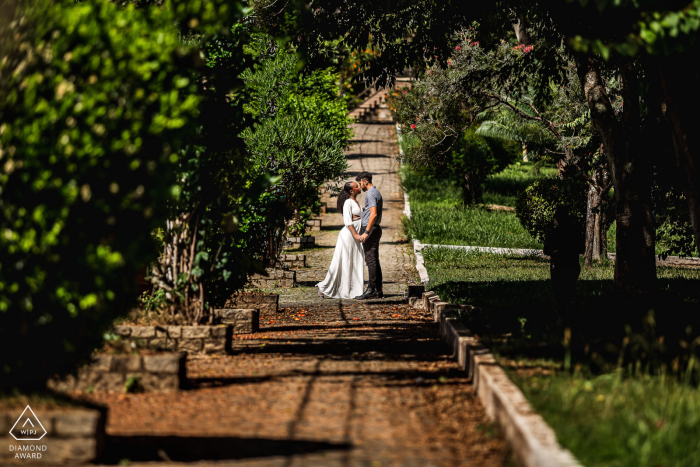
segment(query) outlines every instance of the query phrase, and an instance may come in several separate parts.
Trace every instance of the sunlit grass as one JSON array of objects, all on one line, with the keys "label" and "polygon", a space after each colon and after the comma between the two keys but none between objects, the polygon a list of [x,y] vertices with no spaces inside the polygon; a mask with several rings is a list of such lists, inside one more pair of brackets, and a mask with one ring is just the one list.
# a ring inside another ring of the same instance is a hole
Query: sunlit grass
[{"label": "sunlit grass", "polygon": [[688,467],[697,466],[700,459],[700,395],[697,388],[680,383],[676,378],[641,376],[629,378],[618,378],[612,373],[595,378],[573,377],[568,375],[519,377],[511,372],[511,377],[523,391],[527,398],[556,432],[559,443],[571,451],[586,467],[643,467],[666,466]]},{"label": "sunlit grass", "polygon": [[[474,206],[464,207],[462,201],[461,188],[453,180],[436,178],[430,175],[419,174],[405,168],[402,172],[402,184],[409,195],[412,215],[405,225],[406,231],[409,236],[424,243],[521,248],[542,248],[520,224],[513,212],[493,211]],[[499,187],[506,198],[517,191],[521,185],[527,186],[531,181],[525,183],[527,173],[524,168],[517,167],[507,172],[503,177],[488,181],[487,186]],[[495,202],[493,197],[490,204],[502,204]]]},{"label": "sunlit grass", "polygon": [[484,185],[484,203],[511,207],[515,207],[517,196],[531,184],[540,178],[553,175],[557,173],[557,169],[551,164],[547,164],[528,162],[518,162],[508,167],[500,173],[490,175],[487,179]]}]

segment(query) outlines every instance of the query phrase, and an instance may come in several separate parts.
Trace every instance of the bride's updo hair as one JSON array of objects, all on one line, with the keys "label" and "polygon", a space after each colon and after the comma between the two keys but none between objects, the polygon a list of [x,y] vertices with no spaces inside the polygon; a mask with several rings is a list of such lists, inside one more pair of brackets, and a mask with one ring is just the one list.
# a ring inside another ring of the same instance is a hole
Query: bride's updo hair
[{"label": "bride's updo hair", "polygon": [[356,182],[350,181],[345,184],[343,189],[338,197],[337,206],[337,212],[342,215],[343,211],[343,208],[345,201],[351,198],[351,192]]}]

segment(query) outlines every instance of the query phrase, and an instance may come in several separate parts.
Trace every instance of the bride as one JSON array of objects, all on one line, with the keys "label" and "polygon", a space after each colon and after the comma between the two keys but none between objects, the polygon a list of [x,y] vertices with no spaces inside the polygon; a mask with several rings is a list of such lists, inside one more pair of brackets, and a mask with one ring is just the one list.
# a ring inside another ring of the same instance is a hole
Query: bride
[{"label": "bride", "polygon": [[342,213],[345,226],[340,231],[331,264],[324,281],[318,283],[319,295],[323,298],[350,299],[363,294],[364,256],[359,234],[361,223],[362,209],[356,199],[361,190],[357,182],[352,181],[346,183],[338,198],[337,211]]}]

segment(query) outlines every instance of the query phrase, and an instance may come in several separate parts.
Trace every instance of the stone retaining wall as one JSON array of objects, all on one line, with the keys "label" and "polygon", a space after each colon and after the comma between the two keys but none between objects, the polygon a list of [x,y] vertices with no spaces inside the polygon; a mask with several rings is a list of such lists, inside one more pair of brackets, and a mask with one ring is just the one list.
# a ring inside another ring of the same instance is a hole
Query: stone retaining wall
[{"label": "stone retaining wall", "polygon": [[280,259],[277,264],[283,265],[289,268],[296,267],[306,267],[306,255],[302,254],[285,254],[281,255]]},{"label": "stone retaining wall", "polygon": [[274,314],[278,312],[279,308],[279,294],[254,294],[242,293],[233,296],[227,300],[223,308],[250,309],[258,309],[261,315],[268,314]]},{"label": "stone retaining wall", "polygon": [[138,344],[148,348],[159,350],[182,351],[201,353],[229,353],[231,348],[231,337],[233,330],[232,325],[198,326],[149,326],[121,325],[114,328],[114,332],[126,340],[132,342],[139,340]]},{"label": "stone retaining wall", "polygon": [[296,286],[296,271],[274,270],[268,270],[268,275],[264,276],[259,274],[255,274],[251,276],[250,285],[257,288],[292,288]]},{"label": "stone retaining wall", "polygon": [[[106,436],[105,429],[107,409],[102,407],[90,408],[71,408],[50,410],[42,409],[30,411],[24,407],[15,409],[0,409],[0,465],[21,464],[25,465],[34,463],[56,465],[60,464],[71,465],[84,464],[95,460],[101,455],[104,449]],[[21,416],[20,426],[25,423],[28,416],[36,424],[35,416],[41,424],[36,427],[41,433],[37,437],[44,433],[42,425],[46,434],[38,441],[29,441],[17,440],[9,433]],[[18,453],[29,455],[29,458],[16,458]],[[20,446],[23,451],[17,451]]]},{"label": "stone retaining wall", "polygon": [[102,354],[95,357],[94,362],[79,369],[77,377],[71,375],[62,380],[53,380],[48,384],[51,389],[62,392],[72,390],[91,391],[110,391],[123,392],[127,381],[133,376],[137,377],[144,390],[150,392],[170,392],[184,387],[186,382],[186,351],[160,355],[110,355]]}]

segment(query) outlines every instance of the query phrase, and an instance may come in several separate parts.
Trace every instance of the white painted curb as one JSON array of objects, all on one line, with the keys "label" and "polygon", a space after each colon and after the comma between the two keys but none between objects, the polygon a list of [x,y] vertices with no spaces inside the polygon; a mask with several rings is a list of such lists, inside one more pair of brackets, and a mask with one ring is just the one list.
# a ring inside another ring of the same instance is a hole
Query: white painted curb
[{"label": "white painted curb", "polygon": [[[505,255],[509,254],[513,255],[546,257],[542,250],[534,249],[515,249],[507,248],[487,247],[452,245],[428,244],[423,244],[418,241],[414,241],[414,249],[417,242],[417,247],[421,250],[425,248],[436,248],[459,249],[470,251],[476,251],[499,254]],[[660,265],[700,266],[700,258],[692,257],[687,257],[683,258],[676,256],[668,256],[665,260],[661,259],[660,255],[657,255],[656,263]],[[615,261],[615,253],[608,253],[608,259]]]}]

